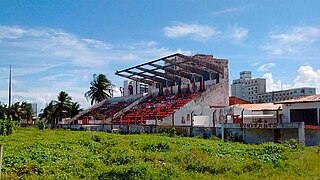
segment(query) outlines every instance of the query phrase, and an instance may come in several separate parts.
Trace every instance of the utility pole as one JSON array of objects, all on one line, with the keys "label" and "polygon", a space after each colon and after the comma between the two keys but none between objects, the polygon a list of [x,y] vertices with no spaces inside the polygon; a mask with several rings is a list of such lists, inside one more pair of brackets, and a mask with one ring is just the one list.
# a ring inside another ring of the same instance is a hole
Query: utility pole
[{"label": "utility pole", "polygon": [[11,65],[10,63],[9,77],[9,95],[8,99],[9,103],[8,105],[9,111],[9,115],[11,115],[11,95],[12,97],[11,90],[12,92],[11,87],[11,83],[12,85],[11,80],[12,79],[11,75],[12,77],[11,72]]}]

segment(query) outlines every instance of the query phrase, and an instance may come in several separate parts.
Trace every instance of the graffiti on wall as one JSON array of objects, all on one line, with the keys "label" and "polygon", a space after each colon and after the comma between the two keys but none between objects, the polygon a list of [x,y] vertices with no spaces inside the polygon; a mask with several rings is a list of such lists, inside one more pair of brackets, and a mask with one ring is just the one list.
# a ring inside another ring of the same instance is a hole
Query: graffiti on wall
[{"label": "graffiti on wall", "polygon": [[218,108],[214,111],[213,116],[213,120],[215,125],[217,126],[221,126],[221,124],[226,122],[227,118],[227,116],[231,116],[234,115],[234,108],[232,107],[227,107],[223,108]]}]

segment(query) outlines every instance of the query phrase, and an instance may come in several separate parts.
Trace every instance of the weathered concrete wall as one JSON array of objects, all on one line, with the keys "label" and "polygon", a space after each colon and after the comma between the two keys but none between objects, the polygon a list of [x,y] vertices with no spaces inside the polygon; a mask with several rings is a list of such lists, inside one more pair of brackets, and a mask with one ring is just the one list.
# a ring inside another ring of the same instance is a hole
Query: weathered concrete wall
[{"label": "weathered concrete wall", "polygon": [[295,139],[298,143],[298,129],[281,129],[280,131],[281,139],[280,137],[281,142],[288,141],[286,140]]},{"label": "weathered concrete wall", "polygon": [[306,141],[305,139],[306,146],[314,146],[320,144],[320,129],[305,129],[305,137]]},{"label": "weathered concrete wall", "polygon": [[273,130],[271,129],[244,129],[244,135],[243,139],[245,143],[254,144],[259,144],[265,142],[272,142],[274,141],[273,134]]}]

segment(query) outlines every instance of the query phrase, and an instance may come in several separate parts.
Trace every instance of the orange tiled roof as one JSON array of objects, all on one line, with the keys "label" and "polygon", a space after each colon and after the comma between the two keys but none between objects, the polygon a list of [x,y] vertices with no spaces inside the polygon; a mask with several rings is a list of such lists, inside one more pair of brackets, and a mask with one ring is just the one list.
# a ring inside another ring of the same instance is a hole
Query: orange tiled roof
[{"label": "orange tiled roof", "polygon": [[230,107],[231,105],[240,104],[250,104],[250,102],[234,96],[230,96],[232,97],[229,97],[229,103]]},{"label": "orange tiled roof", "polygon": [[241,108],[254,111],[275,111],[279,109],[279,108],[282,109],[282,105],[281,104],[265,103],[258,103],[256,104],[239,104],[232,106],[234,107]]},{"label": "orange tiled roof", "polygon": [[320,94],[316,94],[316,95],[307,96],[293,99],[287,100],[276,102],[274,103],[277,104],[283,104],[298,103],[316,102],[320,102]]}]

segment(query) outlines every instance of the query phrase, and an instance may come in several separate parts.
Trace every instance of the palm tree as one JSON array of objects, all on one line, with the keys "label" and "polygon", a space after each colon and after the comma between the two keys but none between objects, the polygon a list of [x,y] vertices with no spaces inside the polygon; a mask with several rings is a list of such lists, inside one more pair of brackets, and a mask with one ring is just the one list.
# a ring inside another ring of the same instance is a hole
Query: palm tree
[{"label": "palm tree", "polygon": [[19,122],[23,121],[30,122],[28,121],[32,120],[33,111],[31,105],[25,102],[22,102],[21,105],[18,101],[11,106],[11,113],[12,119]]},{"label": "palm tree", "polygon": [[112,93],[113,89],[112,89],[114,85],[111,84],[110,80],[107,79],[105,75],[101,74],[98,75],[98,77],[95,73],[93,76],[93,81],[90,82],[91,86],[89,91],[88,91],[84,94],[87,99],[91,99],[91,105],[95,104],[93,103],[98,103],[103,101],[104,100],[112,97]]},{"label": "palm tree", "polygon": [[69,113],[69,117],[71,117],[71,118],[77,115],[82,111],[84,110],[81,108],[80,109],[80,104],[79,104],[76,102],[72,102]]},{"label": "palm tree", "polygon": [[53,124],[55,118],[54,115],[55,109],[54,105],[54,101],[52,101],[42,110],[42,114],[39,114],[40,117],[48,120],[48,123]]},{"label": "palm tree", "polygon": [[61,91],[58,96],[58,100],[56,101],[54,101],[54,106],[53,104],[55,111],[54,110],[54,115],[57,119],[59,121],[57,122],[62,121],[62,119],[68,117],[69,111],[70,111],[71,103],[72,98],[65,92],[63,91]]},{"label": "palm tree", "polygon": [[21,111],[22,115],[21,113],[21,119],[26,120],[27,123],[29,123],[30,119],[32,122],[33,110],[31,104],[25,103],[27,102],[22,102],[20,108],[21,106],[22,113]]}]

